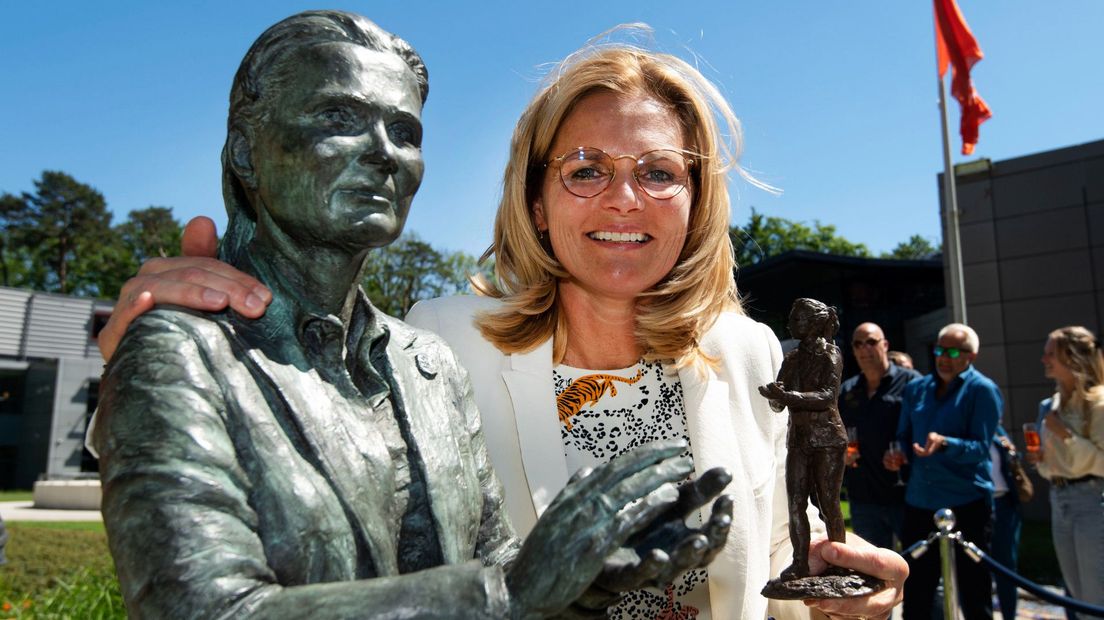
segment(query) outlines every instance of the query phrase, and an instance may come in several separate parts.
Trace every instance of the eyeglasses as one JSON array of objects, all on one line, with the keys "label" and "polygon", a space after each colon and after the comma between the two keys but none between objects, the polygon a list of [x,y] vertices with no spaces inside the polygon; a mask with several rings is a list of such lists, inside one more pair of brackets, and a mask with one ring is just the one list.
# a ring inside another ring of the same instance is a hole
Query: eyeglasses
[{"label": "eyeglasses", "polygon": [[962,353],[969,353],[967,351],[952,347],[933,346],[933,353],[936,358],[946,355],[949,359],[958,359]]},{"label": "eyeglasses", "polygon": [[690,169],[694,162],[679,151],[660,149],[647,152],[639,156],[627,155],[613,157],[600,149],[589,147],[579,147],[547,162],[546,167],[558,164],[560,180],[567,191],[580,198],[589,198],[599,195],[611,184],[616,175],[615,164],[617,160],[626,158],[636,160],[632,173],[633,177],[644,192],[655,199],[666,200],[675,197],[686,188]]},{"label": "eyeglasses", "polygon": [[865,346],[869,347],[873,347],[883,341],[883,339],[870,337],[863,340],[859,339],[852,342],[853,348],[857,349]]}]

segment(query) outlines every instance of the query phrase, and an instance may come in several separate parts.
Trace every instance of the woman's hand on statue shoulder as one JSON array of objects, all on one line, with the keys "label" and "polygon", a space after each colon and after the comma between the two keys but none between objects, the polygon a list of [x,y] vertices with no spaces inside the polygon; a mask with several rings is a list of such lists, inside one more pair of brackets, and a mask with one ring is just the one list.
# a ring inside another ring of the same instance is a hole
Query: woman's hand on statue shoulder
[{"label": "woman's hand on statue shoulder", "polygon": [[217,237],[214,223],[207,217],[196,217],[185,226],[181,244],[183,256],[151,259],[145,262],[137,274],[125,283],[109,320],[98,336],[98,345],[106,362],[110,359],[131,322],[136,318],[159,304],[170,304],[203,311],[219,311],[228,306],[243,316],[254,318],[262,316],[272,298],[271,292],[257,280],[216,259]]}]

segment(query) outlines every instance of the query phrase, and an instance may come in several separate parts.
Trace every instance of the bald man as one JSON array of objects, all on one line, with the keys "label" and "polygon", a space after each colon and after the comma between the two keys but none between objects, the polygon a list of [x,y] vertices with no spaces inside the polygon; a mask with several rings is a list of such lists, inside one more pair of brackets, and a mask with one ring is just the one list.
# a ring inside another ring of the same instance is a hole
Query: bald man
[{"label": "bald man", "polygon": [[852,350],[861,372],[842,383],[839,401],[840,414],[846,427],[856,429],[859,446],[857,455],[847,454],[844,482],[850,504],[852,525],[856,534],[880,547],[894,549],[894,539],[900,540],[904,508],[904,486],[896,486],[897,476],[883,465],[882,457],[896,433],[901,409],[901,397],[908,382],[920,377],[919,373],[897,366],[888,358],[889,344],[880,325],[868,322],[857,326],[852,337]]}]

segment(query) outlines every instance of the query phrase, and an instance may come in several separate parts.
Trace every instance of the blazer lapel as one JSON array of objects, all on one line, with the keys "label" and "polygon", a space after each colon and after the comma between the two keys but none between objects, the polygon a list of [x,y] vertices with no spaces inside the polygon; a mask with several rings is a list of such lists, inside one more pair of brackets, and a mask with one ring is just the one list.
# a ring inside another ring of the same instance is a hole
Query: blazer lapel
[{"label": "blazer lapel", "polygon": [[556,410],[552,372],[552,340],[550,339],[529,353],[509,355],[509,367],[501,373],[508,390],[517,422],[519,443],[526,477],[538,518],[568,481],[567,467]]},{"label": "blazer lapel", "polygon": [[731,469],[732,453],[739,450],[739,444],[732,435],[730,424],[717,424],[723,420],[727,422],[729,416],[710,416],[706,413],[710,411],[727,413],[729,409],[728,383],[719,378],[712,369],[707,369],[704,375],[691,367],[684,367],[678,371],[679,377],[682,387],[687,428],[690,439],[696,475],[698,475],[712,467],[724,465]]}]

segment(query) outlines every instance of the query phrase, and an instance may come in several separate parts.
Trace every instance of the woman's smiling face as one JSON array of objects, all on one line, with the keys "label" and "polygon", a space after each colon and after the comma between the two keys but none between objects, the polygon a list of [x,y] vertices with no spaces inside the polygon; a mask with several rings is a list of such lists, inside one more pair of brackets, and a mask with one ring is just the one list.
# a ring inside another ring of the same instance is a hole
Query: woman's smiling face
[{"label": "woman's smiling face", "polygon": [[604,191],[590,198],[581,198],[569,192],[561,181],[556,164],[549,166],[545,173],[541,193],[532,208],[536,229],[547,232],[556,257],[571,277],[563,286],[577,287],[592,296],[632,298],[651,288],[665,277],[675,265],[685,243],[694,188],[688,187],[672,198],[662,200],[651,197],[638,184],[632,174],[635,156],[659,149],[685,151],[687,147],[683,129],[675,113],[666,105],[647,95],[622,95],[610,92],[597,92],[580,100],[558,129],[551,151],[553,158],[581,147],[598,148],[615,158],[616,175]]}]

